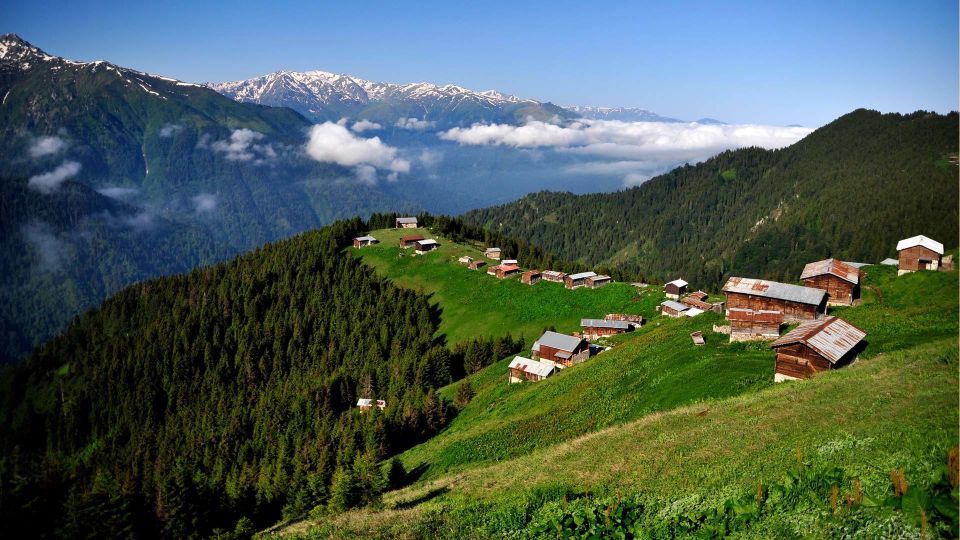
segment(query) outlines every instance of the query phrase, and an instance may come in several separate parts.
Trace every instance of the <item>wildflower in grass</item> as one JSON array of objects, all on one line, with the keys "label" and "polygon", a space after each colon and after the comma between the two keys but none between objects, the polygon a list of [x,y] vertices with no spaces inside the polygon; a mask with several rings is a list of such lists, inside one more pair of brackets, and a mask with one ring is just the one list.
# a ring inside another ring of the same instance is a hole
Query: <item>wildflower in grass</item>
[{"label": "wildflower in grass", "polygon": [[798,467],[802,465],[802,456],[801,451],[799,447],[795,447],[795,454]]},{"label": "wildflower in grass", "polygon": [[763,505],[764,499],[764,493],[762,479],[758,481],[756,495],[756,500],[758,508]]},{"label": "wildflower in grass", "polygon": [[890,478],[893,486],[895,497],[902,497],[907,492],[908,484],[905,478],[904,472],[902,468],[898,469],[892,469],[890,472]]},{"label": "wildflower in grass", "polygon": [[948,457],[948,474],[950,483],[953,488],[957,488],[960,481],[960,448],[954,447],[949,450]]},{"label": "wildflower in grass", "polygon": [[831,488],[831,504],[832,514],[836,515],[838,510],[837,501],[838,501],[839,489],[835,483]]}]

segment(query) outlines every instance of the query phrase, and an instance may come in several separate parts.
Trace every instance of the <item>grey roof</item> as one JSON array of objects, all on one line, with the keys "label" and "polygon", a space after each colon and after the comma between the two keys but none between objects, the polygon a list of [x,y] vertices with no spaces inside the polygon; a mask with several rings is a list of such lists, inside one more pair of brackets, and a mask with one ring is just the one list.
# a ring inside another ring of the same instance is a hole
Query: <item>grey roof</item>
[{"label": "grey roof", "polygon": [[403,224],[413,223],[417,223],[417,218],[415,217],[400,217],[396,219],[396,222]]},{"label": "grey roof", "polygon": [[537,342],[538,345],[543,345],[565,351],[572,351],[576,349],[583,339],[574,336],[562,334],[551,331],[546,331]]},{"label": "grey roof", "polygon": [[586,328],[586,327],[599,328],[606,328],[628,330],[631,325],[626,321],[613,320],[595,319],[581,319],[580,326]]},{"label": "grey roof", "polygon": [[771,348],[798,343],[802,343],[816,351],[831,362],[835,363],[862,341],[867,334],[862,330],[835,316],[831,316],[822,321],[813,321],[802,324],[792,331],[773,342]]},{"label": "grey roof", "polygon": [[723,287],[723,291],[757,296],[806,304],[817,305],[821,304],[827,293],[821,289],[807,287],[751,278],[731,277]]},{"label": "grey roof", "polygon": [[879,263],[882,265],[897,266],[899,263],[898,259],[888,258],[886,258]]},{"label": "grey roof", "polygon": [[366,241],[378,241],[375,237],[367,235],[368,236],[363,236],[355,238],[355,240]]},{"label": "grey roof", "polygon": [[501,250],[501,248],[495,247],[489,247],[484,251],[495,251],[500,252]]},{"label": "grey roof", "polygon": [[858,269],[866,266],[870,266],[873,264],[869,263],[845,261],[844,261],[846,264],[852,267]]},{"label": "grey roof", "polygon": [[596,276],[597,274],[593,272],[580,272],[582,273],[573,274],[566,276],[573,280],[577,280],[584,279],[590,277]]},{"label": "grey roof", "polygon": [[544,377],[546,377],[553,373],[557,369],[556,365],[519,356],[516,356],[508,367],[512,369],[521,369],[522,371]]},{"label": "grey roof", "polygon": [[611,277],[606,275],[594,275],[596,276],[592,276],[593,281],[611,280]]},{"label": "grey roof", "polygon": [[668,307],[676,311],[685,311],[691,308],[688,305],[671,300],[668,300],[661,303],[662,306]]},{"label": "grey roof", "polygon": [[426,239],[424,240],[420,240],[416,242],[417,244],[424,245],[435,245],[439,243],[434,239]]}]

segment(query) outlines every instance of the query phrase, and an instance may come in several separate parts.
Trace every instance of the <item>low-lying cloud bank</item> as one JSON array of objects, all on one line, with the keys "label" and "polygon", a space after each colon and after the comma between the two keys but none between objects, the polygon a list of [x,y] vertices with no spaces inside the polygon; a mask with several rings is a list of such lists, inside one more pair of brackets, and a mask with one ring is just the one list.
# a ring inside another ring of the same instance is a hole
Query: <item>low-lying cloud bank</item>
[{"label": "low-lying cloud bank", "polygon": [[397,157],[398,153],[397,149],[382,142],[379,137],[365,138],[357,136],[341,124],[329,122],[312,126],[305,149],[308,156],[318,161],[335,163],[342,166],[353,168],[358,179],[368,183],[376,181],[376,169],[388,171],[388,180],[396,180],[398,174],[410,172],[410,164],[408,160]]},{"label": "low-lying cloud bank", "polygon": [[724,150],[754,146],[771,149],[787,146],[798,141],[814,130],[809,128],[756,125],[720,125],[689,123],[634,122],[595,120],[582,120],[563,125],[532,120],[524,125],[490,124],[476,124],[467,128],[454,128],[441,133],[440,138],[464,145],[499,145],[520,148],[545,148],[604,159],[568,167],[567,172],[621,175],[625,184],[636,185],[679,164],[699,162]]}]

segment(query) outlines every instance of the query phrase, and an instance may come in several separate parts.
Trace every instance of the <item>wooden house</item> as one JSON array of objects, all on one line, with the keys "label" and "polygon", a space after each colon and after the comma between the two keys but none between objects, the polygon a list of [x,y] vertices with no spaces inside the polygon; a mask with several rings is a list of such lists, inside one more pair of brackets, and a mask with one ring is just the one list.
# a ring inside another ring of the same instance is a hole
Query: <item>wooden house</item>
[{"label": "wooden house", "polygon": [[666,297],[675,300],[679,300],[680,296],[686,293],[686,290],[688,283],[681,279],[677,279],[665,284],[664,289]]},{"label": "wooden house", "polygon": [[496,247],[488,247],[485,251],[484,256],[488,258],[496,260],[500,260],[501,254],[501,249]]},{"label": "wooden house", "polygon": [[532,351],[534,358],[543,361],[553,362],[564,367],[568,367],[589,359],[590,353],[589,343],[584,339],[547,330],[532,346]]},{"label": "wooden house", "polygon": [[540,272],[534,269],[523,273],[521,276],[521,283],[532,285],[540,281],[542,276]]},{"label": "wooden house", "polygon": [[634,330],[634,325],[626,321],[601,319],[581,319],[580,325],[582,329],[582,334],[585,339],[595,339],[600,337],[620,334]]},{"label": "wooden house", "polygon": [[709,296],[707,293],[701,290],[699,290],[694,292],[687,295],[687,298],[690,298],[702,301],[702,302],[706,302]]},{"label": "wooden house", "polygon": [[573,289],[587,285],[587,279],[598,275],[593,272],[583,272],[575,274],[571,274],[564,277],[564,281],[566,289]]},{"label": "wooden house", "polygon": [[419,240],[415,242],[415,252],[418,254],[424,254],[431,251],[437,249],[440,245],[436,240],[432,239],[425,239],[423,240]]},{"label": "wooden house", "polygon": [[360,248],[368,246],[379,243],[378,239],[368,235],[359,237],[353,239],[353,246],[356,248]]},{"label": "wooden house", "polygon": [[385,409],[387,403],[383,400],[376,400],[365,398],[360,398],[357,403],[358,408],[362,411],[367,411],[371,409],[375,406],[381,410]]},{"label": "wooden house", "polygon": [[692,308],[688,305],[671,300],[666,300],[660,304],[660,310],[663,315],[674,318],[678,318],[684,316],[687,311]]},{"label": "wooden house", "polygon": [[631,325],[635,329],[643,326],[644,322],[644,319],[642,315],[626,314],[605,314],[604,320],[624,321]]},{"label": "wooden house", "polygon": [[770,345],[776,352],[775,382],[788,380],[808,378],[819,372],[839,368],[852,362],[862,348],[866,334],[863,330],[835,316],[831,316],[819,321],[805,322]]},{"label": "wooden house", "polygon": [[458,259],[459,263],[463,265],[468,265],[474,261],[473,257],[467,256],[463,256]]},{"label": "wooden house", "polygon": [[477,270],[481,268],[486,265],[486,261],[477,260],[473,261],[468,264],[468,268],[472,270]]},{"label": "wooden house", "polygon": [[730,342],[774,339],[779,338],[780,328],[784,321],[783,313],[779,311],[746,309],[742,308],[729,308],[727,317],[730,324]]},{"label": "wooden house", "polygon": [[404,249],[415,246],[416,242],[424,240],[424,237],[419,235],[410,235],[406,236],[402,236],[399,242],[399,246]]},{"label": "wooden house", "polygon": [[728,311],[732,308],[741,308],[770,311],[782,311],[785,322],[801,322],[819,319],[826,315],[827,303],[827,294],[825,290],[751,278],[731,277],[723,287],[727,299],[726,306]]},{"label": "wooden house", "polygon": [[416,228],[418,225],[418,221],[416,217],[398,217],[395,221],[395,228]]},{"label": "wooden house", "polygon": [[853,305],[860,297],[860,270],[847,263],[832,258],[807,264],[804,268],[800,277],[805,286],[827,291],[828,305]]},{"label": "wooden house", "polygon": [[922,235],[912,237],[900,240],[897,245],[897,250],[899,255],[898,266],[898,276],[910,272],[921,270],[939,270],[944,251],[943,244]]},{"label": "wooden house", "polygon": [[586,286],[591,289],[595,289],[600,288],[612,282],[611,276],[601,275],[597,275],[586,278]]},{"label": "wooden house", "polygon": [[508,366],[508,380],[510,384],[526,381],[536,382],[544,379],[552,375],[559,369],[556,364],[525,358],[517,355]]},{"label": "wooden house", "polygon": [[544,281],[552,282],[563,283],[566,277],[566,273],[552,270],[547,270],[542,273],[542,277]]},{"label": "wooden house", "polygon": [[496,276],[499,279],[504,279],[521,272],[519,266],[513,265],[502,264],[500,265],[492,266],[487,271],[488,274]]}]

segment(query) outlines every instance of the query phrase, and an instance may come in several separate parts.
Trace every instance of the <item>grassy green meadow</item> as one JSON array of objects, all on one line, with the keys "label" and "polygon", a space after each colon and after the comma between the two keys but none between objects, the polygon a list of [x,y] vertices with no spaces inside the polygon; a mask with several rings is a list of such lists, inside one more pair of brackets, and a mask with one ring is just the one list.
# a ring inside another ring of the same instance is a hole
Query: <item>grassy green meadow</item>
[{"label": "grassy green meadow", "polygon": [[[597,514],[589,506],[599,504],[600,537],[614,537],[623,531],[602,528],[613,506],[633,507],[644,530],[723,507],[724,502],[778,482],[801,484],[821,471],[838,471],[819,493],[809,493],[736,529],[738,536],[756,538],[906,537],[950,535],[945,525],[879,504],[831,511],[830,482],[835,482],[841,497],[854,492],[854,478],[871,500],[891,500],[890,470],[902,468],[911,488],[921,495],[941,477],[948,450],[958,442],[958,272],[920,272],[897,278],[895,267],[866,266],[861,306],[830,310],[867,331],[868,346],[854,365],[804,381],[773,384],[774,356],[765,342],[731,344],[710,329],[723,318],[710,312],[692,319],[669,319],[652,312],[662,297],[659,288],[639,293],[619,283],[598,291],[569,291],[543,283],[530,287],[472,272],[455,263],[460,254],[475,256],[478,248],[448,244],[426,257],[398,257],[392,230],[373,232],[385,244],[358,254],[401,285],[424,287],[442,307],[446,334],[453,340],[471,335],[476,328],[526,334],[553,323],[561,331],[573,329],[584,310],[640,312],[650,319],[643,329],[607,340],[612,349],[539,383],[506,384],[506,358],[468,377],[477,394],[442,433],[399,456],[407,468],[421,473],[410,486],[386,493],[383,508],[369,508],[294,524],[279,532],[314,538],[336,537],[441,538],[541,537],[563,515]],[[578,300],[577,293],[613,293],[623,287],[623,297],[612,297],[622,308]],[[573,311],[556,317],[523,305],[540,301]],[[457,310],[457,296],[465,294],[475,299],[474,310]],[[688,334],[701,329],[708,344],[694,347]],[[523,317],[529,332],[508,323],[512,314]],[[502,295],[524,295],[504,311]],[[456,383],[440,392],[451,399]],[[507,315],[489,323],[490,313]],[[685,536],[674,529],[664,536]]]}]

